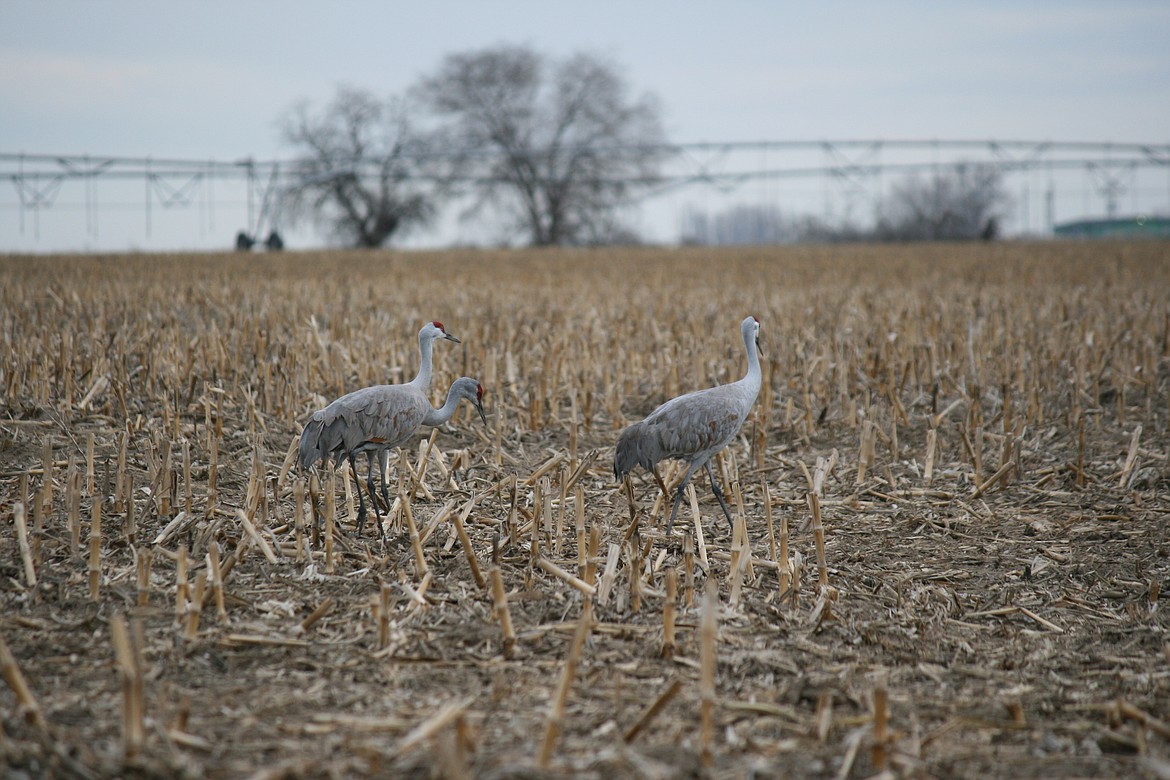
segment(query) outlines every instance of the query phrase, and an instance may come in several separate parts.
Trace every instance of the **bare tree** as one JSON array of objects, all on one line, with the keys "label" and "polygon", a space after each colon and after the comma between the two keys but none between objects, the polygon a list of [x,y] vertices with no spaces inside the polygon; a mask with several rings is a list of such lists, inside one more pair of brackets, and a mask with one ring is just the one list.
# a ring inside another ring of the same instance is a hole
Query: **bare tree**
[{"label": "bare tree", "polygon": [[316,114],[304,102],[291,110],[282,123],[285,140],[301,150],[293,184],[286,189],[284,207],[291,217],[310,215],[323,224],[342,242],[355,247],[378,247],[403,228],[424,223],[433,215],[438,194],[419,169],[427,158],[424,140],[413,133],[402,102],[392,99],[381,103],[367,91],[340,87],[331,103]]},{"label": "bare tree", "polygon": [[501,208],[532,245],[608,243],[630,234],[619,226],[618,209],[653,181],[665,151],[658,106],[650,95],[632,99],[625,81],[615,67],[589,54],[579,54],[554,63],[526,47],[503,46],[448,56],[435,74],[422,80],[414,94],[444,123],[438,132],[447,144],[461,153],[447,159],[452,175],[474,182],[475,208]]},{"label": "bare tree", "polygon": [[994,237],[998,224],[1009,205],[1010,198],[1003,187],[1001,174],[991,166],[973,165],[959,165],[949,170],[938,173],[924,181],[916,177],[911,177],[894,186],[890,200],[891,206],[887,217],[880,221],[875,231],[877,238],[888,240],[966,240]]}]

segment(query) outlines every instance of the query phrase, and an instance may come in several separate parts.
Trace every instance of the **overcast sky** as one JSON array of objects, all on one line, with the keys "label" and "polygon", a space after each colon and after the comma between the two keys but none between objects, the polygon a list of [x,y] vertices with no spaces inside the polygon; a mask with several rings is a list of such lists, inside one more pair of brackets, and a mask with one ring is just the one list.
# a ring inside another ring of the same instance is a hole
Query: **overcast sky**
[{"label": "overcast sky", "polygon": [[[552,56],[590,50],[618,63],[636,91],[654,92],[660,99],[668,137],[675,142],[838,138],[974,138],[1165,142],[1170,140],[1170,2],[1146,2],[763,2],[485,0],[413,2],[209,1],[0,0],[0,152],[17,152],[233,159],[287,157],[292,151],[281,145],[276,119],[299,99],[323,105],[341,83],[385,94],[401,93],[448,54],[504,43],[528,44]],[[13,233],[12,193],[6,192],[0,217],[0,251],[25,246]]]}]

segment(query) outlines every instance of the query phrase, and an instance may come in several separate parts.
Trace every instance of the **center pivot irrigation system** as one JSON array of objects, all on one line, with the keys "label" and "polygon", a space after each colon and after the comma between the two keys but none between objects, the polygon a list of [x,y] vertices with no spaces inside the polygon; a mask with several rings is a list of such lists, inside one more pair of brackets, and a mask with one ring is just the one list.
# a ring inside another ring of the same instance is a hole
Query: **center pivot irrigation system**
[{"label": "center pivot irrigation system", "polygon": [[[1082,210],[1116,217],[1125,198],[1131,211],[1170,211],[1170,144],[996,140],[819,140],[679,144],[656,147],[664,160],[660,177],[635,181],[643,204],[673,193],[701,190],[722,195],[742,193],[746,185],[758,185],[769,199],[784,200],[791,190],[820,191],[826,218],[856,217],[864,204],[880,215],[884,191],[891,181],[907,175],[939,173],[968,166],[987,166],[1022,184],[1021,232],[1036,232],[1028,201],[1041,197],[1044,217],[1036,222],[1050,232],[1055,221],[1056,194],[1064,188],[1082,192]],[[236,249],[249,249],[259,243],[271,249],[283,248],[281,216],[282,194],[293,183],[303,183],[310,167],[296,159],[224,161],[120,156],[0,153],[0,178],[12,186],[0,199],[0,210],[15,211],[20,235],[38,234],[41,214],[68,200],[73,213],[84,213],[86,235],[97,236],[100,213],[113,208],[112,199],[127,209],[127,192],[141,187],[145,237],[151,237],[156,211],[198,206],[205,214],[227,209],[243,224],[236,236]],[[379,161],[361,158],[336,171],[312,174],[317,180],[345,174],[374,175]],[[482,179],[470,174],[457,182],[472,185]],[[99,182],[104,192],[118,191],[116,198],[99,198]],[[0,216],[10,226],[9,213]],[[80,203],[74,188],[81,186]]]}]

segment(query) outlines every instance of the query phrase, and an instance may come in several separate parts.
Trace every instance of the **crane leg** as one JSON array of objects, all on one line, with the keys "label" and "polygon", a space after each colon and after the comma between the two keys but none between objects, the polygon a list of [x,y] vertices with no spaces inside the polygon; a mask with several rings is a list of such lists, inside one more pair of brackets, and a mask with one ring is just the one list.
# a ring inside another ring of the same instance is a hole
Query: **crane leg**
[{"label": "crane leg", "polygon": [[359,503],[359,509],[356,527],[357,534],[360,538],[367,513],[364,500],[362,494],[360,480],[357,473],[355,459],[353,453],[348,453],[348,460],[354,481]]},{"label": "crane leg", "polygon": [[[379,474],[381,485],[381,489],[380,493],[384,501],[384,506],[389,510],[391,504],[387,490],[386,483],[386,478],[389,454],[389,450],[384,449],[379,451]],[[381,543],[384,545],[386,540],[385,533],[385,527],[379,514],[377,516]],[[379,509],[373,491],[373,485],[371,482],[371,501],[375,504],[376,515]],[[371,469],[372,467],[372,456],[371,458]]]},{"label": "crane leg", "polygon": [[371,503],[374,508],[376,517],[381,525],[381,521],[380,508],[377,499],[377,495],[375,485],[375,453],[371,451],[367,453],[367,483],[368,493]]},{"label": "crane leg", "polygon": [[379,475],[381,479],[381,494],[387,507],[392,506],[390,501],[386,485],[386,477],[388,469],[389,457],[389,449],[384,449],[380,451],[380,466]]},{"label": "crane leg", "polygon": [[[373,504],[373,515],[378,523],[378,533],[382,540],[386,541],[386,532],[381,525],[381,512],[378,506],[378,494],[373,486],[374,478],[373,466],[374,456],[373,450],[366,450],[366,487],[370,492],[370,503]],[[381,478],[381,488],[385,493],[386,487],[386,477]],[[386,502],[387,507],[391,502]]]},{"label": "crane leg", "polygon": [[692,464],[688,469],[678,488],[672,507],[666,530],[666,536],[669,538],[678,508],[694,469]]},{"label": "crane leg", "polygon": [[704,465],[709,476],[713,492],[719,503],[728,521],[733,533],[734,533],[734,523],[725,501],[721,490],[711,468],[709,459]]}]

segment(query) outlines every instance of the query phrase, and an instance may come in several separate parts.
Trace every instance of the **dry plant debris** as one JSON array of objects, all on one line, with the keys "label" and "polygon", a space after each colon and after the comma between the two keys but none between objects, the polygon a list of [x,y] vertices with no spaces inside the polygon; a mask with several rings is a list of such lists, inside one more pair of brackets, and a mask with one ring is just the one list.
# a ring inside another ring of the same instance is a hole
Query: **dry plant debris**
[{"label": "dry plant debris", "polygon": [[[0,760],[10,777],[744,777],[1166,777],[1170,766],[1170,643],[1161,599],[1170,553],[1170,244],[1154,242],[691,250],[560,251],[0,258]],[[425,433],[392,464],[385,548],[373,528],[354,536],[356,488],[345,467],[300,475],[293,466],[294,441],[308,413],[349,389],[413,376],[418,325],[433,318],[449,323],[464,343],[435,351],[434,401],[457,375],[477,376],[487,390],[488,429],[466,409],[433,437]],[[609,471],[617,432],[671,395],[739,378],[743,370],[737,323],[750,312],[763,322],[766,380],[751,418],[714,469],[738,518],[731,534],[701,475],[668,541],[663,535],[665,502],[652,478],[639,474],[627,495]]]}]

